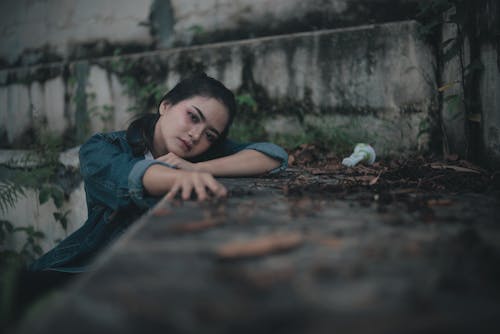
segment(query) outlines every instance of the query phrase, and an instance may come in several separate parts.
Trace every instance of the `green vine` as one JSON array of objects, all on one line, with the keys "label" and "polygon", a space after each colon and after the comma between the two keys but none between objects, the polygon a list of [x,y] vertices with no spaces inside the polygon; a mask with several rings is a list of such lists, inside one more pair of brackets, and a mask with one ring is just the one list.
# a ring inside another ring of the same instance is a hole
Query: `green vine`
[{"label": "green vine", "polygon": [[[433,0],[419,3],[420,9],[417,17],[422,24],[419,30],[420,35],[437,46],[437,53],[442,67],[455,59],[458,59],[459,73],[455,79],[444,83],[438,88],[439,92],[444,94],[452,88],[459,86],[460,89],[458,93],[447,94],[442,101],[446,103],[449,114],[455,114],[452,120],[461,116],[461,106],[465,112],[466,126],[466,156],[470,157],[471,150],[468,143],[478,141],[477,124],[481,122],[481,118],[478,88],[478,79],[484,67],[479,58],[479,47],[475,44],[478,39],[476,28],[477,3],[471,0]],[[454,36],[442,41],[441,35],[444,25],[450,25],[456,29]],[[440,119],[443,138],[443,152],[449,155],[450,151],[443,120]],[[466,54],[470,55],[467,63]]]}]

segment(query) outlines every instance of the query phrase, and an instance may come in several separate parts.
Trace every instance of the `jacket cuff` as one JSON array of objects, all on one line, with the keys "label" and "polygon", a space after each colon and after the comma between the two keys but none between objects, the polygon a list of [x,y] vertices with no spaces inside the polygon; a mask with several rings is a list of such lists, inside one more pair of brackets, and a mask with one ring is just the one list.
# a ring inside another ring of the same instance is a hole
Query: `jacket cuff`
[{"label": "jacket cuff", "polygon": [[155,160],[141,160],[135,164],[128,176],[129,195],[132,200],[138,207],[143,208],[149,208],[154,201],[151,201],[151,196],[145,196],[145,191],[143,183],[143,177],[146,171],[150,166],[158,164],[171,168],[176,169],[176,167],[164,162],[159,161]]},{"label": "jacket cuff", "polygon": [[270,143],[253,143],[246,146],[245,149],[252,149],[264,154],[270,157],[280,161],[280,166],[277,167],[269,172],[269,174],[272,174],[280,172],[284,170],[288,167],[288,155],[284,149],[277,145]]}]

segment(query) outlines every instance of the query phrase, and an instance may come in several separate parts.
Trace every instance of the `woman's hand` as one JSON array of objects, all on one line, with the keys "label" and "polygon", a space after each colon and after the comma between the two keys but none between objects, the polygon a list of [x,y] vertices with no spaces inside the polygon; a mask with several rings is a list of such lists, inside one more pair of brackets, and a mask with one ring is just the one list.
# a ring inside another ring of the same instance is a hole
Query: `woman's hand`
[{"label": "woman's hand", "polygon": [[219,198],[224,197],[228,194],[226,188],[214,178],[211,174],[202,172],[182,171],[177,171],[179,172],[176,176],[171,187],[166,196],[166,199],[171,200],[180,192],[182,200],[188,200],[194,190],[199,201],[204,201],[210,197],[207,189],[214,197]]},{"label": "woman's hand", "polygon": [[196,164],[183,159],[175,154],[171,152],[167,154],[159,157],[156,160],[164,162],[169,164],[179,169],[190,171],[196,171]]}]

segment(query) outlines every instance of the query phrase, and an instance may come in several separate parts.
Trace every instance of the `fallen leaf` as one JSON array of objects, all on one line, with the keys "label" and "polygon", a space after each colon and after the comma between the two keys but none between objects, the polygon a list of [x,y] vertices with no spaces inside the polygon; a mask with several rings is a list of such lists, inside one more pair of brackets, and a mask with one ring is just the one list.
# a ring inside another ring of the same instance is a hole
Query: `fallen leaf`
[{"label": "fallen leaf", "polygon": [[298,233],[290,233],[288,234],[279,234],[261,237],[255,239],[243,241],[234,241],[221,246],[216,249],[216,255],[222,259],[235,259],[253,257],[268,255],[274,253],[287,251],[301,245],[303,241],[302,236]]},{"label": "fallen leaf", "polygon": [[178,224],[170,226],[168,230],[172,232],[181,233],[187,233],[200,231],[204,230],[220,225],[224,223],[223,219],[208,218],[203,220],[185,223]]},{"label": "fallen leaf", "polygon": [[318,240],[319,243],[325,246],[336,249],[337,247],[338,249],[342,242],[339,238],[329,237],[331,238],[322,238]]},{"label": "fallen leaf", "polygon": [[460,172],[464,172],[481,174],[481,172],[475,169],[467,168],[453,165],[449,165],[440,163],[432,163],[428,166],[434,169],[451,169]]},{"label": "fallen leaf", "polygon": [[430,199],[432,200],[428,200],[427,203],[428,206],[447,206],[452,204],[453,202],[449,199]]},{"label": "fallen leaf", "polygon": [[372,179],[369,183],[370,186],[375,185],[378,181],[382,173],[381,171],[376,177]]},{"label": "fallen leaf", "polygon": [[164,216],[169,215],[172,211],[168,209],[161,207],[157,207],[159,208],[155,208],[152,212],[153,216]]}]

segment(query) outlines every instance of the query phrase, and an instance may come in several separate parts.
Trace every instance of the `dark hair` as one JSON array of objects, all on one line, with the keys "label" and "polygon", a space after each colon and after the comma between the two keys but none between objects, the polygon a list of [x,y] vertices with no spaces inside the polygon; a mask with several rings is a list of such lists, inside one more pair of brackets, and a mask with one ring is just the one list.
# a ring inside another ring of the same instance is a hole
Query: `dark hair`
[{"label": "dark hair", "polygon": [[[162,102],[166,101],[171,105],[175,105],[184,100],[197,96],[202,96],[216,99],[226,107],[229,115],[228,122],[218,139],[213,146],[215,146],[220,143],[226,138],[233,120],[236,113],[236,103],[234,94],[219,81],[206,75],[205,73],[199,73],[190,76],[182,80],[172,89],[164,95],[158,104],[158,109]],[[154,131],[156,123],[160,116],[158,111],[156,114],[149,113],[141,116],[132,122],[128,128],[126,136],[129,144],[132,148],[134,155],[141,155],[148,151],[153,151],[153,143]]]}]

